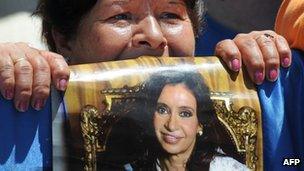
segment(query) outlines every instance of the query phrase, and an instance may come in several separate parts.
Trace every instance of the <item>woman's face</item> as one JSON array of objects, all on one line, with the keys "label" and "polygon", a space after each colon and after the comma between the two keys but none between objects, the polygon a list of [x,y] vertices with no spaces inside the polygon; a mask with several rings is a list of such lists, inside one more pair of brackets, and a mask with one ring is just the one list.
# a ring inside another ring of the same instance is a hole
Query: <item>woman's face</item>
[{"label": "woman's face", "polygon": [[196,99],[190,90],[183,84],[178,84],[176,85],[166,85],[163,89],[157,102],[157,106],[154,115],[154,125],[156,136],[161,145],[164,150],[170,154],[191,154],[192,151],[195,144],[197,132],[201,130],[198,120],[197,115],[197,104]]},{"label": "woman's face", "polygon": [[144,55],[159,56],[194,56],[194,51],[195,43],[193,30],[190,19],[187,13],[186,5],[183,0],[98,0],[92,9],[82,20],[78,29],[77,34],[73,39],[68,42],[69,51],[63,56],[72,56],[71,63],[75,64],[82,63],[97,62],[133,58]]}]

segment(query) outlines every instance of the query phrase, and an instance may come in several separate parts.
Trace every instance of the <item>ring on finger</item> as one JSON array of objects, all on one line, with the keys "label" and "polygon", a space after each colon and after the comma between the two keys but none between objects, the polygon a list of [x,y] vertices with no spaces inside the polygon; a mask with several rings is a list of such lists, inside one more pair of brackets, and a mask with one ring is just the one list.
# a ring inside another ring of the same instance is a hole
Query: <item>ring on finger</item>
[{"label": "ring on finger", "polygon": [[19,62],[23,60],[27,60],[26,59],[25,57],[23,57],[13,60],[14,65]]},{"label": "ring on finger", "polygon": [[275,37],[273,35],[266,33],[263,34],[268,38],[274,39],[273,38]]},{"label": "ring on finger", "polygon": [[260,35],[255,38],[256,41],[262,37],[271,38],[269,39],[274,39],[274,36],[270,34],[266,33],[265,33],[261,35]]}]

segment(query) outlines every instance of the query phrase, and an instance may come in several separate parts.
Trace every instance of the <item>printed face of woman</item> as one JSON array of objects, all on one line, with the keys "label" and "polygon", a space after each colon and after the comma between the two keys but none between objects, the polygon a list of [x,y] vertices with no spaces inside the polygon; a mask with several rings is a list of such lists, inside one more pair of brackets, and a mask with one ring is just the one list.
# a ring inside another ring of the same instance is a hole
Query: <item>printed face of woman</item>
[{"label": "printed face of woman", "polygon": [[144,55],[157,56],[193,56],[195,44],[193,29],[191,23],[184,0],[99,0],[88,14],[84,16],[79,26],[76,36],[68,42],[69,51],[63,56],[72,56],[71,64],[119,60],[129,58],[133,58]]},{"label": "printed face of woman", "polygon": [[170,154],[176,155],[179,154],[191,154],[196,140],[196,136],[198,132],[201,128],[198,121],[197,114],[197,103],[195,98],[191,91],[183,84],[179,84],[175,85],[166,85],[163,89],[157,102],[157,106],[154,115],[154,125],[156,136],[161,145],[164,150]]}]

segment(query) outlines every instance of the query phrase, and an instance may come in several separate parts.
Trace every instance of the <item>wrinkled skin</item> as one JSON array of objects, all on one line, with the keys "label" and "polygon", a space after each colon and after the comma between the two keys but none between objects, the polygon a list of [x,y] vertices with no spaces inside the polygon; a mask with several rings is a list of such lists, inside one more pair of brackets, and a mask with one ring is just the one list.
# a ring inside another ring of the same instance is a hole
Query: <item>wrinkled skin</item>
[{"label": "wrinkled skin", "polygon": [[[76,34],[72,39],[68,40],[61,34],[54,29],[52,33],[56,45],[57,53],[43,51],[30,47],[23,43],[4,43],[0,44],[0,89],[3,96],[7,99],[14,99],[15,107],[20,111],[26,111],[30,103],[35,109],[40,110],[44,105],[50,91],[50,83],[52,82],[58,90],[64,91],[67,87],[69,76],[68,65],[62,56],[71,57],[70,64],[75,64],[117,60],[131,58],[135,58],[142,55],[165,56],[193,56],[195,44],[193,29],[183,0],[139,0],[129,1],[99,0],[92,9],[81,21]],[[226,63],[230,69],[237,72],[244,63],[252,80],[257,84],[261,84],[265,77],[272,81],[277,79],[280,63],[285,67],[289,67],[291,60],[291,54],[289,46],[284,38],[271,31],[260,31],[247,34],[239,34],[232,40],[224,40],[218,43],[215,50],[215,54],[221,57]],[[268,33],[274,37],[266,37],[263,33]]]}]

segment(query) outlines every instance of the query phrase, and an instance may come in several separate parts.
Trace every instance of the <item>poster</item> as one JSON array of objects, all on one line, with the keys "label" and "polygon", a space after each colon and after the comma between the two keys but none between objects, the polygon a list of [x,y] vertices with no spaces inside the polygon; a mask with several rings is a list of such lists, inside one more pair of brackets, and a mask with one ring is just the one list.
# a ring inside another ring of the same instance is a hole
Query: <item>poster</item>
[{"label": "poster", "polygon": [[[161,170],[166,160],[174,155],[181,154],[185,157],[184,168],[196,168],[201,166],[214,167],[210,163],[214,160],[214,156],[224,156],[229,157],[253,170],[262,170],[263,166],[261,119],[261,112],[257,95],[254,84],[249,81],[249,77],[241,71],[237,73],[229,73],[216,57],[196,58],[169,58],[141,57],[137,59],[72,66],[68,89],[64,93],[52,92],[53,133],[53,170]],[[202,158],[207,158],[211,161],[195,163]]]}]

